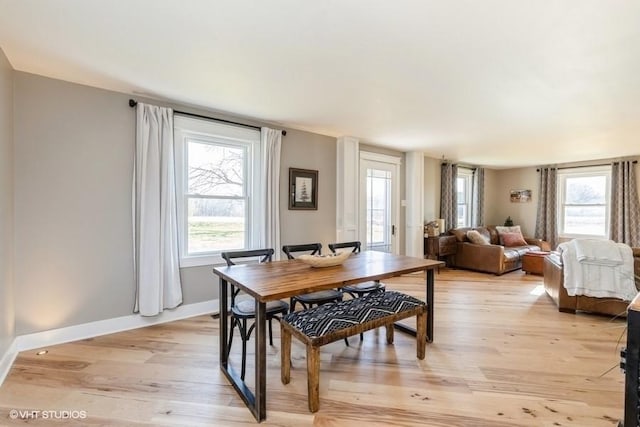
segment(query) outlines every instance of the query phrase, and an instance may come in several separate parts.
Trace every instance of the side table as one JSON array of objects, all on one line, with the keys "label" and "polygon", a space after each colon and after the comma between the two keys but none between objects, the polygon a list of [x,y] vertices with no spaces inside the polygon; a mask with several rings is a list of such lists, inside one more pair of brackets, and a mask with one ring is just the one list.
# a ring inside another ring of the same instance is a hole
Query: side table
[{"label": "side table", "polygon": [[424,238],[424,254],[428,259],[441,260],[448,264],[448,258],[456,253],[456,237],[452,235],[440,235],[438,236],[429,236]]}]

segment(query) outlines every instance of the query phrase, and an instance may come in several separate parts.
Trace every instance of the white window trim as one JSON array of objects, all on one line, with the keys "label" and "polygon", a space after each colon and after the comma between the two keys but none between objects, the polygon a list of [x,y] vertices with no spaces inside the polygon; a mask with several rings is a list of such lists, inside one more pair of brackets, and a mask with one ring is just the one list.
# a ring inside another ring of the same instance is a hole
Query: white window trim
[{"label": "white window trim", "polygon": [[[392,191],[391,212],[392,222],[398,224],[400,220],[400,168],[402,164],[402,157],[367,151],[359,151],[358,176],[358,184],[359,212],[358,216],[359,226],[359,238],[364,244],[366,241],[366,185],[363,189],[363,183],[361,174],[363,173],[362,164],[363,161],[370,161],[390,164],[396,166],[393,175],[393,187]],[[396,225],[396,232],[391,237],[393,253],[398,254],[400,249],[399,245],[401,232],[399,225]]]},{"label": "white window trim", "polygon": [[246,208],[248,212],[246,226],[248,247],[243,249],[255,248],[260,246],[264,235],[260,219],[263,203],[260,189],[261,163],[261,144],[260,131],[244,127],[225,124],[211,120],[195,118],[177,114],[174,117],[174,127],[176,170],[176,193],[178,210],[177,214],[178,224],[180,267],[189,267],[225,264],[219,251],[192,255],[187,255],[187,245],[188,235],[187,230],[188,210],[187,195],[187,139],[193,139],[204,142],[234,146],[244,146],[247,151],[245,170],[247,182],[247,204]]},{"label": "white window trim", "polygon": [[[457,178],[464,178],[466,182],[466,192],[465,194],[466,198],[465,203],[467,206],[465,222],[464,227],[470,227],[472,222],[472,217],[471,219],[472,211],[472,207],[473,173],[474,173],[472,169],[463,168],[459,167],[457,173]],[[456,213],[456,219],[457,217],[457,211]]]},{"label": "white window trim", "polygon": [[[573,168],[567,168],[558,170],[557,177],[557,201],[558,205],[557,212],[558,236],[563,239],[590,238],[608,240],[610,231],[611,193],[610,195],[611,181],[611,166],[600,166]],[[564,233],[563,227],[564,223],[563,219],[566,181],[567,177],[579,177],[600,176],[606,175],[605,194],[605,235],[598,235],[578,234]]]},{"label": "white window trim", "polygon": [[400,166],[402,163],[402,158],[397,156],[388,155],[379,153],[364,151],[360,151],[359,156],[360,160],[367,160],[380,162],[384,163],[388,163]]}]

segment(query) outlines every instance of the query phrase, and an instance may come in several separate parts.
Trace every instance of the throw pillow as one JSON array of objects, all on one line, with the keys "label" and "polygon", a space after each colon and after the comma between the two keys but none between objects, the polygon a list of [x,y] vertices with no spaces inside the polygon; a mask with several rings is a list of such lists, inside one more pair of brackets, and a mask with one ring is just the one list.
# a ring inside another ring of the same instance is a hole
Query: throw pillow
[{"label": "throw pillow", "polygon": [[456,238],[457,242],[463,242],[467,241],[467,234],[468,228],[458,228],[450,231]]},{"label": "throw pillow", "polygon": [[482,245],[487,245],[489,244],[489,240],[484,237],[479,231],[475,230],[469,230],[467,233],[467,237],[472,243]]},{"label": "throw pillow", "polygon": [[490,233],[488,229],[484,227],[476,227],[472,229],[476,231],[478,231],[490,244],[491,240],[491,236]]},{"label": "throw pillow", "polygon": [[502,244],[506,247],[526,246],[527,244],[523,237],[521,233],[517,232],[510,233],[508,232],[500,235],[504,243]]},{"label": "throw pillow", "polygon": [[511,226],[507,227],[503,226],[496,226],[495,228],[498,234],[500,243],[502,245],[504,245],[503,236],[504,233],[519,233],[522,237],[522,233],[519,225],[515,226]]}]

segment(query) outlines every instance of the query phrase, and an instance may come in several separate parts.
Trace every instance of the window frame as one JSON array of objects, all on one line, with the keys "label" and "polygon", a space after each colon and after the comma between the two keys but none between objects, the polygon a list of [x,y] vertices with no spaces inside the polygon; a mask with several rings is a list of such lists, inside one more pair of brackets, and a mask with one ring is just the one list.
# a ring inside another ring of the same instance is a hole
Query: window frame
[{"label": "window frame", "polygon": [[[190,267],[225,263],[219,254],[227,249],[195,253],[188,253],[188,215],[189,199],[245,199],[245,240],[243,248],[228,248],[234,250],[245,250],[260,247],[263,235],[259,209],[262,205],[259,176],[261,168],[261,135],[259,130],[175,113],[174,118],[175,166],[176,178],[176,193],[180,267]],[[245,154],[243,161],[244,175],[243,196],[211,196],[188,192],[189,142],[210,144],[227,147],[242,148]]]},{"label": "window frame", "polygon": [[[465,199],[462,204],[458,197],[457,203],[456,218],[456,227],[471,227],[472,203],[473,183],[473,179],[474,171],[471,169],[459,167],[457,172],[456,181],[456,193],[458,193],[457,182],[458,184],[458,179],[464,179],[465,183]],[[460,205],[466,205],[464,224],[458,224],[457,222]]]},{"label": "window frame", "polygon": [[[560,238],[567,239],[584,238],[609,239],[610,233],[611,197],[611,166],[607,165],[597,166],[574,168],[567,168],[558,170],[557,177],[557,213],[558,235]],[[605,231],[604,235],[569,233],[564,232],[564,222],[565,208],[568,206],[603,206],[600,204],[567,204],[565,201],[567,197],[566,190],[567,178],[594,177],[600,177],[605,176]]]}]

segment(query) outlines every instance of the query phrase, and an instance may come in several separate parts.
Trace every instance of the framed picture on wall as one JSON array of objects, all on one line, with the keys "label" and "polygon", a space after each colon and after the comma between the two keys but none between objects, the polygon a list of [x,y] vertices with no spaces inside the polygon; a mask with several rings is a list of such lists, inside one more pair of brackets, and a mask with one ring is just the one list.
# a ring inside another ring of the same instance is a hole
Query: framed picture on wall
[{"label": "framed picture on wall", "polygon": [[289,210],[317,210],[318,186],[318,170],[310,170],[293,168],[289,168]]},{"label": "framed picture on wall", "polygon": [[530,202],[531,200],[532,194],[531,190],[511,190],[510,193],[510,201],[513,203],[521,203]]}]

